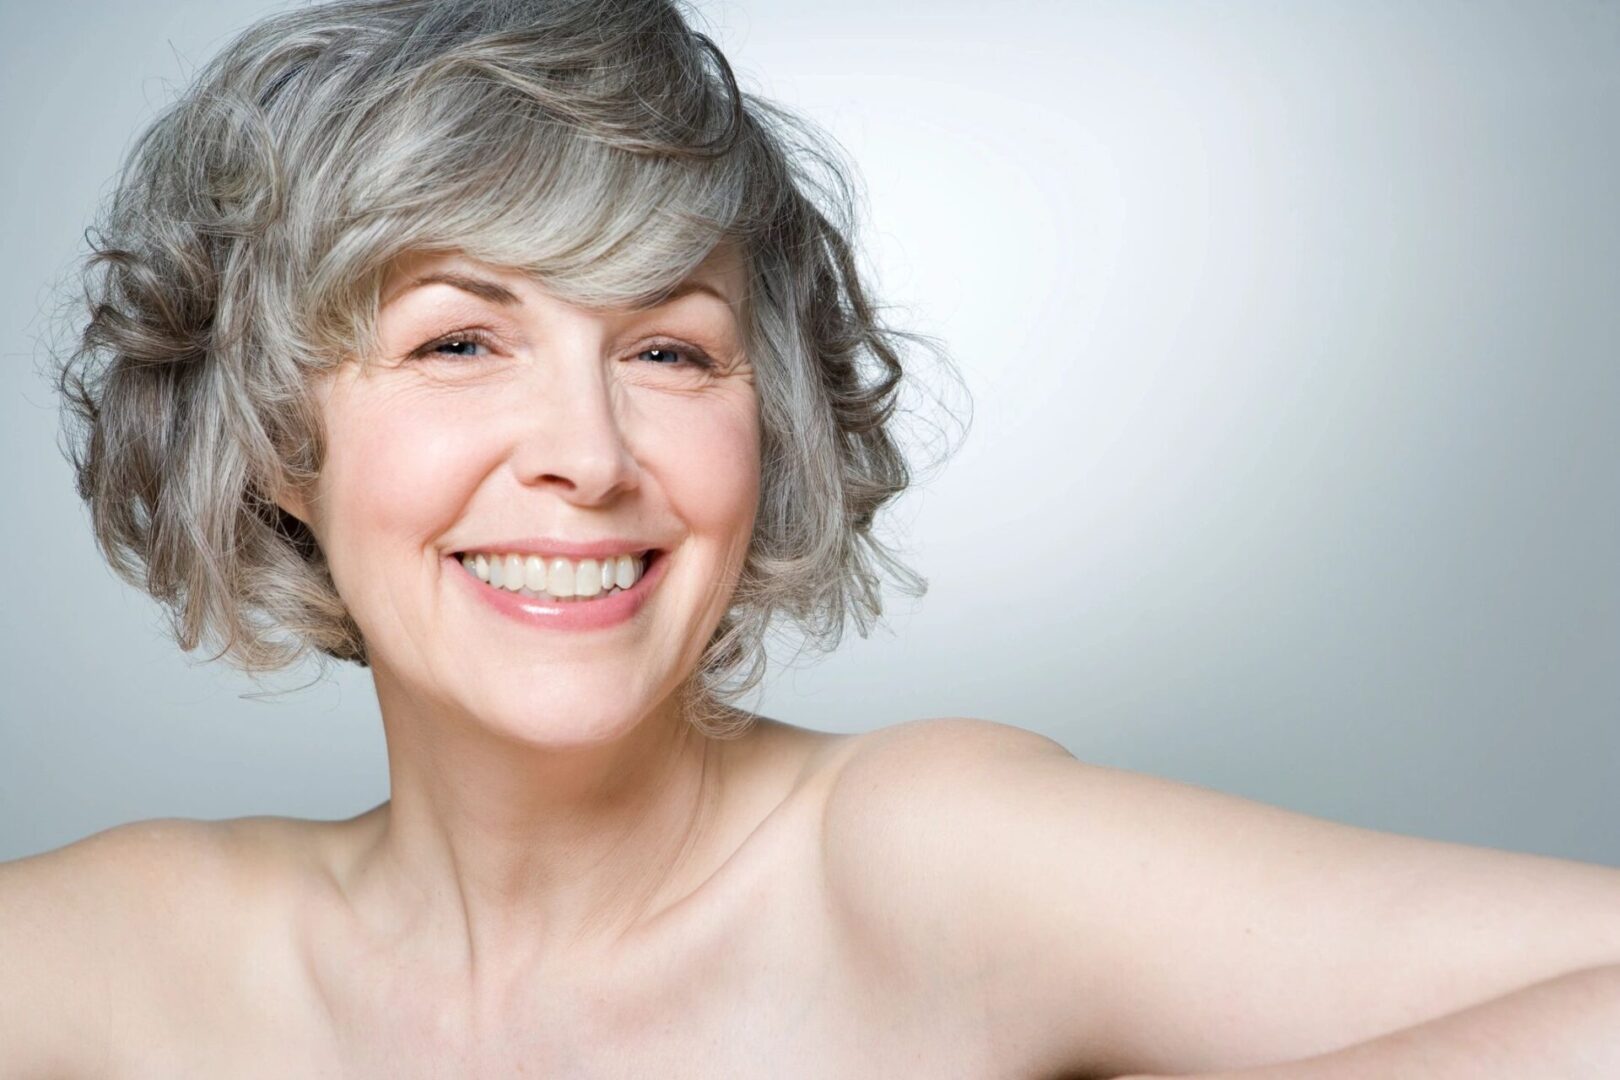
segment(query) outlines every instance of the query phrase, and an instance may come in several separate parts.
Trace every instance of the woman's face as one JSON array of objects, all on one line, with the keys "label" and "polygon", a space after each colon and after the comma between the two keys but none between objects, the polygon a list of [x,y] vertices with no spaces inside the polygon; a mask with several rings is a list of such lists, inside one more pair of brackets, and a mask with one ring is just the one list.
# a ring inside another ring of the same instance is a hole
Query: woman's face
[{"label": "woman's face", "polygon": [[[328,450],[313,499],[287,507],[311,524],[327,555],[337,587],[363,634],[373,669],[408,693],[515,737],[556,744],[612,738],[655,709],[690,674],[728,602],[752,533],[759,485],[758,403],[738,318],[746,279],[734,250],[722,247],[692,275],[676,298],[648,312],[592,311],[565,304],[523,277],[455,255],[414,256],[397,264],[382,293],[378,325],[383,354],[366,374],[346,363],[320,387]],[[642,579],[616,598],[562,599],[590,570],[570,547],[605,542],[614,555],[657,549]],[[514,554],[547,577],[538,598],[490,585],[464,567],[463,554],[498,564],[508,585]]]}]

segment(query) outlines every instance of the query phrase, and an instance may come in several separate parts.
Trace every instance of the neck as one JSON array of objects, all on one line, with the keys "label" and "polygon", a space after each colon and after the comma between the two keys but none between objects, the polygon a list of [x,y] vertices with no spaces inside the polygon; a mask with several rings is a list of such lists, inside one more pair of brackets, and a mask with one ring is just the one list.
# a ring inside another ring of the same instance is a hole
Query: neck
[{"label": "neck", "polygon": [[589,741],[542,743],[489,729],[466,717],[446,717],[425,706],[385,671],[374,671],[387,739],[392,799],[372,811],[374,841],[356,868],[354,898],[391,927],[411,926],[412,950],[431,949],[435,963],[462,970],[472,985],[499,984],[563,958],[605,948],[691,890],[689,859],[714,818],[721,784],[712,743],[683,720],[673,702],[651,715]]}]

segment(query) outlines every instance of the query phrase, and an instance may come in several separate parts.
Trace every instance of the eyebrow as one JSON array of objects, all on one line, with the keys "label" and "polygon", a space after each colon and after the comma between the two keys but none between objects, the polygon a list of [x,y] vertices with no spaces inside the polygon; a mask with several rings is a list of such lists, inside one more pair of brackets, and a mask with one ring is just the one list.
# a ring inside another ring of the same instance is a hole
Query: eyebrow
[{"label": "eyebrow", "polygon": [[[522,300],[514,292],[497,282],[474,276],[447,271],[429,273],[415,278],[385,302],[385,307],[414,289],[433,284],[446,284],[486,301],[504,307],[521,306]],[[730,299],[718,289],[702,281],[689,279],[676,286],[662,302],[669,303],[695,292],[705,293],[730,305]]]},{"label": "eyebrow", "polygon": [[385,305],[418,288],[433,284],[446,284],[471,294],[490,303],[508,307],[521,305],[521,299],[509,289],[499,283],[482,278],[451,272],[432,272],[415,278],[386,301]]}]

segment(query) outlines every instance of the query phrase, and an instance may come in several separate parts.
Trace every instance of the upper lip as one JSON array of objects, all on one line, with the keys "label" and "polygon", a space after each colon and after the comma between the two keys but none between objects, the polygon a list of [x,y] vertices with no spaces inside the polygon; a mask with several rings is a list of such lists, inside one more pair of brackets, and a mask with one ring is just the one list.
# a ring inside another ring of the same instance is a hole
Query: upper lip
[{"label": "upper lip", "polygon": [[624,554],[637,554],[658,548],[657,543],[629,538],[613,538],[584,542],[545,537],[528,537],[471,544],[459,549],[457,553],[477,552],[488,553],[557,556],[572,559],[599,558]]}]

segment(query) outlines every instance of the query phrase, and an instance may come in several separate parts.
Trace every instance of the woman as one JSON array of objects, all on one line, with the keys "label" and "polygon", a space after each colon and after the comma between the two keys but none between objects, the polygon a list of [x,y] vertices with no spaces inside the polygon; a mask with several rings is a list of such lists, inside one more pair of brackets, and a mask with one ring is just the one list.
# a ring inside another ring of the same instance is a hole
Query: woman
[{"label": "woman", "polygon": [[1002,722],[941,717],[840,737],[748,714],[733,703],[758,681],[766,628],[783,611],[825,642],[877,615],[879,572],[920,584],[871,534],[874,517],[910,479],[891,432],[904,334],[879,326],[854,264],[842,176],[788,114],[739,91],[722,56],[663,2],[332,3],[266,19],[230,45],[138,143],[93,253],[84,347],[63,366],[81,489],[112,564],[171,606],[183,648],[209,641],[246,670],[274,670],[309,651],[371,668],[387,737],[392,798],[351,820],[138,821],[0,869],[0,1055],[5,1075],[1056,1077],[1230,1070],[1289,1061],[1248,1075],[1604,1075],[1620,1053],[1620,873],[1600,867],[1369,832],[1075,760],[1057,743]]}]

